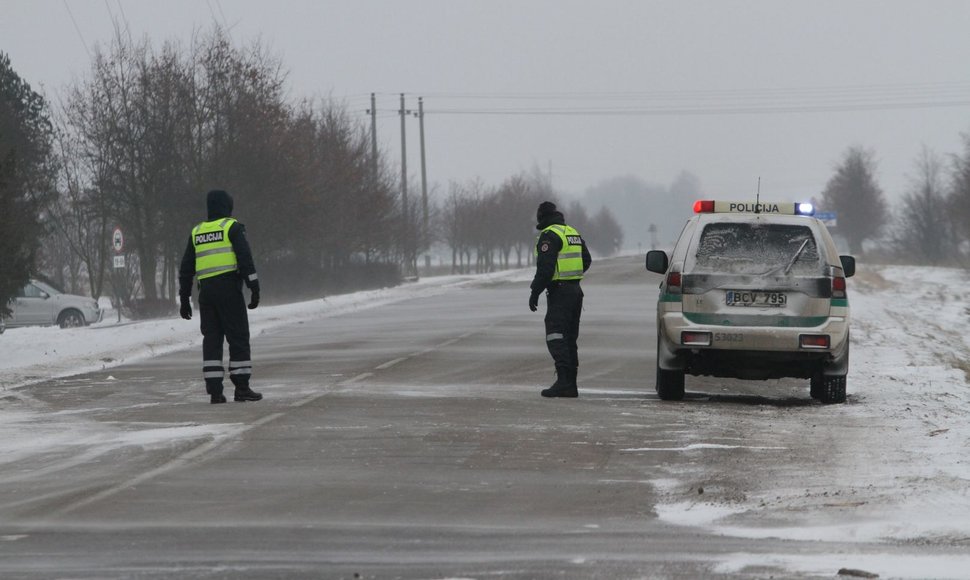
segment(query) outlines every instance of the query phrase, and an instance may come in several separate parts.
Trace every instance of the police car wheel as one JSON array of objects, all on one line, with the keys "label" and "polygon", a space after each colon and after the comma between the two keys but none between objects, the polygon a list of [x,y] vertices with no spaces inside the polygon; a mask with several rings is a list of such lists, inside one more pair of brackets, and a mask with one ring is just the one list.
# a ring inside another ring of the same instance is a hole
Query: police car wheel
[{"label": "police car wheel", "polygon": [[813,375],[810,380],[810,394],[811,398],[817,400],[821,399],[824,388],[824,378],[820,372]]},{"label": "police car wheel", "polygon": [[682,371],[661,369],[658,364],[657,370],[656,389],[658,395],[661,400],[683,400],[685,392],[685,373]]},{"label": "police car wheel", "polygon": [[846,376],[824,376],[821,381],[822,383],[819,399],[823,404],[840,404],[846,402]]}]

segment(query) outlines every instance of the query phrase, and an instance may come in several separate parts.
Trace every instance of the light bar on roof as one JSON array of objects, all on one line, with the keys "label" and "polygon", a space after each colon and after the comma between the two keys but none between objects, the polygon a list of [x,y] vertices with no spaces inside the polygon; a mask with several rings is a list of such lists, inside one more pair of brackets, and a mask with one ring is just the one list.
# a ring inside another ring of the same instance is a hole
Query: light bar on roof
[{"label": "light bar on roof", "polygon": [[694,213],[747,213],[793,215],[814,215],[814,208],[811,203],[788,202],[750,202],[706,200],[697,200],[694,205]]}]

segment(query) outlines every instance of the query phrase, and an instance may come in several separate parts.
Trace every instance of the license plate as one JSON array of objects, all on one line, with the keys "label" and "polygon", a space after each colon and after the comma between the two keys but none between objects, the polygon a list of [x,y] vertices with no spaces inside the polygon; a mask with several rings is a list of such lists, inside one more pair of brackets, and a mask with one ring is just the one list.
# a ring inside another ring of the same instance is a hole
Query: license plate
[{"label": "license plate", "polygon": [[745,307],[784,307],[787,303],[787,295],[783,292],[748,291],[750,290],[738,291],[732,291],[726,291],[726,303],[728,306]]}]

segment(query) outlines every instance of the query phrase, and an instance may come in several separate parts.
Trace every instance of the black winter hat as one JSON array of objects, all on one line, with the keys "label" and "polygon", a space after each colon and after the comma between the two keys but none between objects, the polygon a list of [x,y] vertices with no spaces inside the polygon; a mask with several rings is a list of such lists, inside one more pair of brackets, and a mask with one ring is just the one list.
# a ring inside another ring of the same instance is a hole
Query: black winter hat
[{"label": "black winter hat", "polygon": [[544,201],[538,206],[537,211],[536,217],[538,222],[542,222],[546,218],[557,212],[557,206],[552,202],[548,201]]},{"label": "black winter hat", "polygon": [[212,220],[231,216],[233,209],[233,200],[230,194],[223,190],[210,190],[207,195],[207,207],[208,219]]}]

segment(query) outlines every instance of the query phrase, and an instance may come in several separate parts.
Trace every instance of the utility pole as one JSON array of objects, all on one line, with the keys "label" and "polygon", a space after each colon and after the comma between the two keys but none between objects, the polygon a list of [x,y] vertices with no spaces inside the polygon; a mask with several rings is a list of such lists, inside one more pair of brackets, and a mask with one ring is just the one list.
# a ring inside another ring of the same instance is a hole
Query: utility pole
[{"label": "utility pole", "polygon": [[402,159],[401,163],[402,175],[401,180],[402,202],[402,213],[404,220],[404,248],[406,268],[408,275],[413,275],[412,267],[413,261],[413,255],[410,232],[408,195],[407,190],[406,136],[405,121],[408,112],[405,108],[405,95],[401,92],[400,98],[401,138],[401,151]]},{"label": "utility pole", "polygon": [[371,116],[371,140],[372,158],[371,158],[373,177],[376,182],[378,171],[377,142],[376,119],[376,97],[375,93],[371,93],[370,97],[371,101],[371,106],[369,112]]},{"label": "utility pole", "polygon": [[[420,132],[421,164],[422,194],[423,218],[423,232],[425,237],[430,239],[429,232],[429,216],[426,169],[425,144],[423,97],[419,97],[418,102],[418,112]],[[430,254],[425,254],[425,261],[426,268],[430,271]]]},{"label": "utility pole", "polygon": [[399,112],[401,120],[401,154],[402,158],[401,163],[402,172],[401,183],[403,210],[405,221],[407,221],[408,212],[407,183],[406,141],[405,117],[407,113],[405,109],[405,96],[402,92],[400,95],[400,110]]}]

